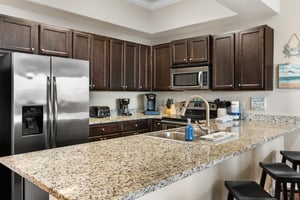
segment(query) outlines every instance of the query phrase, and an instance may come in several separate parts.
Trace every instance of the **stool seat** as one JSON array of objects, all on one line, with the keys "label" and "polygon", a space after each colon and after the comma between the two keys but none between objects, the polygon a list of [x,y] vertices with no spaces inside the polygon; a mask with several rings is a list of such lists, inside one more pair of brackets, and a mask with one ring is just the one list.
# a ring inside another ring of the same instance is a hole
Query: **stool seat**
[{"label": "stool seat", "polygon": [[291,183],[291,188],[290,199],[292,200],[294,199],[295,187],[296,183],[297,184],[299,188],[300,180],[300,173],[299,173],[284,163],[269,163],[259,162],[259,166],[263,169],[260,182],[260,186],[264,188],[265,181],[267,175],[271,176],[275,181],[275,194],[274,196],[278,199],[280,199],[281,186],[283,186],[284,198],[286,200],[288,199],[287,194],[287,183]]},{"label": "stool seat", "polygon": [[286,161],[287,160],[293,164],[293,169],[296,170],[297,170],[297,166],[300,165],[300,151],[286,151],[282,150],[283,151],[280,151],[281,156],[282,154],[282,162],[285,163]]},{"label": "stool seat", "polygon": [[225,180],[225,185],[229,192],[228,195],[228,200],[233,200],[231,199],[235,198],[238,200],[276,200],[276,198],[272,197],[269,193],[264,190],[259,184],[254,181],[240,180],[232,180],[234,181],[227,180],[226,182]]},{"label": "stool seat", "polygon": [[283,182],[287,182],[291,183],[292,182],[296,182],[300,181],[300,174],[298,173],[286,164],[284,163],[266,163],[260,162],[259,164],[270,176],[276,180],[279,180]]}]

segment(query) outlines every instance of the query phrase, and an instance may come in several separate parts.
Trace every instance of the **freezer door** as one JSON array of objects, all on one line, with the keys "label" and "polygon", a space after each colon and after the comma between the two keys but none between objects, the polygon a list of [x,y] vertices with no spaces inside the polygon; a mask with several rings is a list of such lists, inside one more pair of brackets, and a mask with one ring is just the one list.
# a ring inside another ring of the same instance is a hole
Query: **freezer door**
[{"label": "freezer door", "polygon": [[13,81],[12,88],[13,98],[12,110],[13,114],[12,143],[12,154],[23,153],[47,148],[47,133],[49,126],[48,117],[49,119],[47,99],[49,92],[50,68],[50,57],[20,53],[12,53],[12,65]]},{"label": "freezer door", "polygon": [[[49,147],[49,131],[50,125],[49,116],[49,104],[48,100],[50,96],[50,57],[29,54],[17,53],[12,53],[12,111],[12,122],[11,134],[12,140],[11,149],[11,153],[14,154],[29,152],[44,149]],[[12,200],[19,200],[24,198],[24,184],[21,184],[21,177],[13,172],[11,176],[12,180]],[[40,190],[35,187],[35,192]],[[26,189],[26,195],[28,192]]]},{"label": "freezer door", "polygon": [[52,98],[53,106],[53,126],[52,147],[57,147],[76,144],[83,143],[88,141],[89,119],[89,62],[87,61],[66,58],[52,57],[51,64],[52,68],[53,100]]}]

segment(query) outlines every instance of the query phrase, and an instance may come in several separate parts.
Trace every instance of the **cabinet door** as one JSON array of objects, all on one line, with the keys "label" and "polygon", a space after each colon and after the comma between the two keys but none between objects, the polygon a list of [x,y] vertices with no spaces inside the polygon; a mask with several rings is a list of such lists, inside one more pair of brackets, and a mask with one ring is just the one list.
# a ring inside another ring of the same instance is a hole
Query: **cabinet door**
[{"label": "cabinet door", "polygon": [[39,47],[39,53],[41,54],[58,56],[67,57],[71,57],[72,55],[71,31],[66,29],[58,28],[50,26],[43,25],[39,25],[39,34],[40,38]]},{"label": "cabinet door", "polygon": [[111,39],[110,42],[110,59],[109,64],[110,68],[109,75],[109,82],[110,82],[109,86],[110,90],[121,90],[125,89],[124,84],[123,76],[124,72],[123,71],[124,67],[123,69],[124,46],[124,42],[120,40]]},{"label": "cabinet door", "polygon": [[143,120],[139,120],[125,121],[122,123],[122,136],[126,136],[139,134],[142,133],[149,132],[151,128],[150,125],[150,121],[147,119]]},{"label": "cabinet door", "polygon": [[112,138],[121,137],[121,132],[120,123],[117,122],[115,123],[100,124],[94,125],[90,125],[89,130],[89,141],[96,141],[108,139]]},{"label": "cabinet door", "polygon": [[188,55],[189,55],[188,60],[189,63],[209,63],[210,61],[210,36],[202,36],[200,37],[190,38],[188,41],[189,52]]},{"label": "cabinet door", "polygon": [[234,33],[230,33],[228,34],[222,34],[213,36],[213,49],[212,82],[212,89],[216,90],[229,89],[227,90],[234,89],[234,78],[235,66],[234,62],[235,44],[235,35]]},{"label": "cabinet door", "polygon": [[16,18],[1,17],[0,22],[0,48],[14,51],[18,51],[30,53],[34,53],[34,52],[36,48],[38,35],[37,29],[37,25],[35,23],[23,20],[15,19]]},{"label": "cabinet door", "polygon": [[152,122],[151,131],[158,131],[162,130],[162,126],[161,121],[160,119],[152,119]]},{"label": "cabinet door", "polygon": [[107,90],[108,88],[109,69],[109,65],[108,61],[109,57],[108,50],[109,52],[109,40],[105,37],[94,35],[92,36],[91,49],[91,71],[91,78],[90,76],[91,82],[91,90]]},{"label": "cabinet door", "polygon": [[138,75],[138,90],[144,91],[151,90],[151,85],[152,75],[151,71],[150,58],[151,50],[150,46],[140,45],[139,46],[139,56]]},{"label": "cabinet door", "polygon": [[91,40],[91,35],[86,33],[78,32],[74,31],[73,34],[73,58],[77,59],[86,60],[90,60],[90,52],[91,46],[90,48]]},{"label": "cabinet door", "polygon": [[243,31],[238,32],[237,39],[237,77],[236,75],[237,83],[237,88],[242,89],[263,89],[264,87],[263,81],[264,77],[264,32],[263,28],[257,27],[259,28],[255,28]]},{"label": "cabinet door", "polygon": [[124,82],[123,85],[125,89],[125,90],[132,91],[139,89],[137,88],[138,80],[137,82],[138,75],[138,71],[137,73],[138,67],[138,45],[134,43],[125,42],[124,47],[124,59],[123,74],[123,78]]},{"label": "cabinet door", "polygon": [[174,41],[171,43],[172,53],[172,64],[176,65],[177,64],[187,64],[188,62],[188,42],[185,38],[184,40],[180,40]]},{"label": "cabinet door", "polygon": [[167,44],[157,45],[153,47],[153,90],[159,91],[170,90],[170,66],[171,62],[170,53],[170,43],[165,43]]}]

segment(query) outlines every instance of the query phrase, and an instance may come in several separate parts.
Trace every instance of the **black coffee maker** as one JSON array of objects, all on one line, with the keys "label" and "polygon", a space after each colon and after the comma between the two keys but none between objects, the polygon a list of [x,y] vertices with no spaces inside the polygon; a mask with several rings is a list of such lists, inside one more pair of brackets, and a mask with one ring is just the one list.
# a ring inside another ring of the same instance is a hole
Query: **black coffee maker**
[{"label": "black coffee maker", "polygon": [[128,107],[129,102],[130,104],[130,99],[128,98],[122,98],[120,99],[119,100],[119,115],[122,115],[129,116],[133,114],[129,112]]},{"label": "black coffee maker", "polygon": [[146,109],[144,110],[149,111],[155,111],[156,98],[156,94],[150,93],[149,94],[145,94],[146,98]]}]

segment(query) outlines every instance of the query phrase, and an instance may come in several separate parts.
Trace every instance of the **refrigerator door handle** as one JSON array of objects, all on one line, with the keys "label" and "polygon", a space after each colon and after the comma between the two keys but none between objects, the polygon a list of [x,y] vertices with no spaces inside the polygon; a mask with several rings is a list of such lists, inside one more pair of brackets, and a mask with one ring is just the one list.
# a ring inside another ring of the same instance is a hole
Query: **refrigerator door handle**
[{"label": "refrigerator door handle", "polygon": [[50,142],[51,136],[51,135],[52,127],[51,129],[52,123],[51,124],[52,120],[52,116],[51,115],[52,111],[51,94],[51,83],[50,78],[51,77],[47,76],[47,110],[48,108],[47,115],[47,133],[45,135],[46,147],[47,149],[51,148]]},{"label": "refrigerator door handle", "polygon": [[57,117],[58,113],[57,108],[58,107],[57,104],[57,87],[56,78],[57,77],[53,76],[53,107],[54,105],[53,111],[54,109],[53,114],[53,127],[52,144],[52,148],[55,148],[56,147],[56,143],[57,127]]}]

